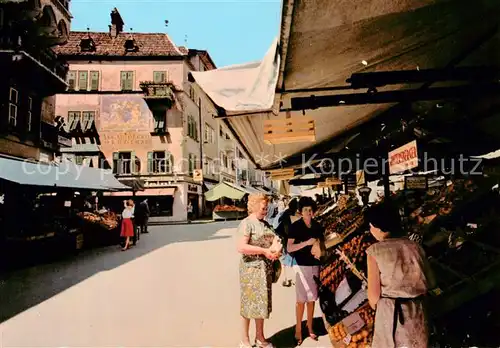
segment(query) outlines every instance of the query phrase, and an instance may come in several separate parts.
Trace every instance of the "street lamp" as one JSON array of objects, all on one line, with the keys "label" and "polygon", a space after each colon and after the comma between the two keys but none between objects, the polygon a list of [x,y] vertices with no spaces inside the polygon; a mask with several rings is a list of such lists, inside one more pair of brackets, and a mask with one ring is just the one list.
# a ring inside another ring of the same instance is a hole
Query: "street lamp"
[{"label": "street lamp", "polygon": [[362,201],[363,205],[366,206],[369,204],[369,197],[372,190],[370,187],[366,186],[361,186],[363,187],[358,188],[358,193],[360,194]]}]

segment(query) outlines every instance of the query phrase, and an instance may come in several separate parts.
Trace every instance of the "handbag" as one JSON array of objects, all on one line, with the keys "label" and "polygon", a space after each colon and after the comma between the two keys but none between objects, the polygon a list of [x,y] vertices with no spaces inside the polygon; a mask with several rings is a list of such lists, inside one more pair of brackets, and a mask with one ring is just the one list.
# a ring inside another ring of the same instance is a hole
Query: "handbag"
[{"label": "handbag", "polygon": [[282,266],[280,260],[274,260],[272,263],[271,275],[272,279],[272,283],[277,283],[280,277],[282,270]]}]

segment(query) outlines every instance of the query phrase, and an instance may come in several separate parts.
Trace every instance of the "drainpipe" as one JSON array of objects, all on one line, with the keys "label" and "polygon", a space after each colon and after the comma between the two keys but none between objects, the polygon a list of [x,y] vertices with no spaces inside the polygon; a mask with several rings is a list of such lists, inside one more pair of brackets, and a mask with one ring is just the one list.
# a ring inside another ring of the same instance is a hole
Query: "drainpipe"
[{"label": "drainpipe", "polygon": [[[200,130],[200,137],[199,135],[200,143],[200,169],[203,176],[203,168],[204,164],[203,155],[203,147],[204,141],[203,134],[204,136],[203,129],[204,131],[202,120],[202,119],[201,96],[199,99],[198,106]],[[205,210],[205,201],[203,192],[204,178],[201,183],[202,188],[201,191],[201,216],[204,216]]]}]

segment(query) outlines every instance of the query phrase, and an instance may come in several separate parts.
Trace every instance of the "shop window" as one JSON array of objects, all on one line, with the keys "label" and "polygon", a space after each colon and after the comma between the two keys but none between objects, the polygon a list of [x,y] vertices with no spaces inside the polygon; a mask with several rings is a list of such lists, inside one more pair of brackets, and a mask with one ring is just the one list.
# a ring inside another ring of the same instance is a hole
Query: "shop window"
[{"label": "shop window", "polygon": [[137,164],[136,158],[134,152],[114,152],[113,155],[113,174],[126,175],[132,174],[138,171]]},{"label": "shop window", "polygon": [[150,210],[150,216],[158,217],[159,216],[173,216],[173,210],[174,196],[155,196],[153,197],[147,197]]},{"label": "shop window", "polygon": [[78,74],[78,86],[79,90],[84,91],[86,91],[88,88],[88,71],[79,71]]},{"label": "shop window", "polygon": [[157,174],[164,173],[173,173],[173,155],[165,151],[155,151],[148,153],[148,172]]},{"label": "shop window", "polygon": [[10,126],[14,126],[14,128],[17,124],[18,106],[19,97],[18,92],[15,88],[10,88],[9,97],[9,117],[8,122]]},{"label": "shop window", "polygon": [[132,91],[133,89],[134,72],[132,71],[121,71],[121,90],[124,91]]},{"label": "shop window", "polygon": [[99,80],[100,76],[99,71],[91,71],[90,74],[90,90],[93,91],[98,91],[99,89]]},{"label": "shop window", "polygon": [[67,75],[67,79],[68,87],[69,90],[75,90],[77,81],[77,72],[75,71],[69,71]]},{"label": "shop window", "polygon": [[27,120],[26,118],[27,125],[27,131],[30,132],[32,131],[32,117],[33,101],[32,97],[28,97],[27,110]]},{"label": "shop window", "polygon": [[167,81],[167,72],[165,71],[154,71],[153,74],[153,82],[156,83],[166,83]]}]

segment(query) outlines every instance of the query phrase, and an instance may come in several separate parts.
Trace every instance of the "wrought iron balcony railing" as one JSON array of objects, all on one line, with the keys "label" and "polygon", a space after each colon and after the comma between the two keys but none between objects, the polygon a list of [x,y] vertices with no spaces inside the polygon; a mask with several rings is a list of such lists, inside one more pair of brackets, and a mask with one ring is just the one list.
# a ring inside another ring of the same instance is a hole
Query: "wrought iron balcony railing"
[{"label": "wrought iron balcony railing", "polygon": [[140,87],[144,93],[146,98],[167,99],[173,100],[173,84],[170,82],[165,82],[161,83],[150,81],[145,81],[140,83]]}]

